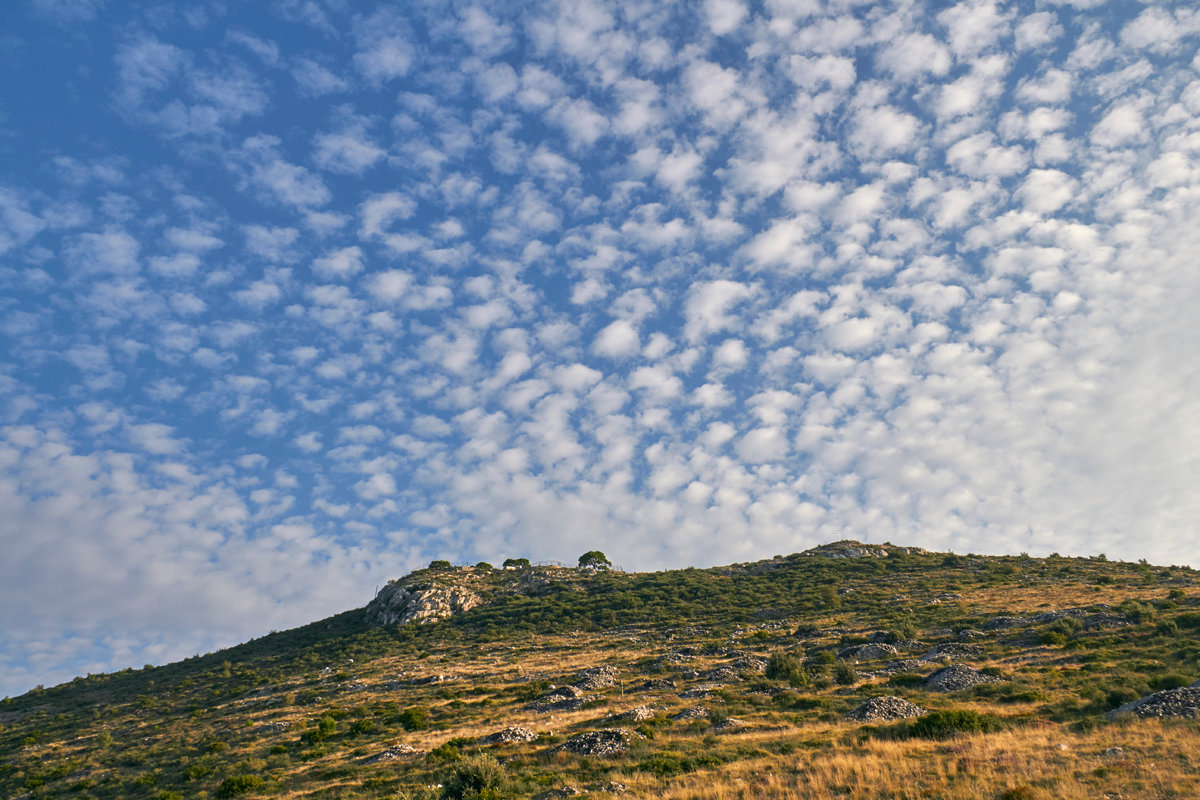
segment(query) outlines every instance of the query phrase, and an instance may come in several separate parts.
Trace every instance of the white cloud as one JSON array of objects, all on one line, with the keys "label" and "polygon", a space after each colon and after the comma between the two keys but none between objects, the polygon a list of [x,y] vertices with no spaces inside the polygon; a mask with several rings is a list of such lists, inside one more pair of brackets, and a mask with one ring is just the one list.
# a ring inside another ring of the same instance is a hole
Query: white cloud
[{"label": "white cloud", "polygon": [[729,314],[732,307],[754,295],[754,290],[749,286],[735,281],[718,280],[694,284],[688,293],[684,311],[686,319],[684,330],[686,337],[691,341],[697,341],[709,335],[738,327],[738,321]]},{"label": "white cloud", "polygon": [[[363,254],[360,248],[356,246],[351,246],[329,252],[312,262],[313,273],[319,277],[325,279],[345,280],[363,270]],[[388,281],[385,275],[379,275],[376,280]]]},{"label": "white cloud", "polygon": [[615,320],[597,334],[592,346],[593,353],[611,358],[622,358],[636,355],[640,349],[640,339],[636,326],[625,320]]},{"label": "white cloud", "polygon": [[729,34],[740,26],[747,14],[747,8],[738,0],[705,0],[704,8],[710,30],[714,34],[719,36]]}]

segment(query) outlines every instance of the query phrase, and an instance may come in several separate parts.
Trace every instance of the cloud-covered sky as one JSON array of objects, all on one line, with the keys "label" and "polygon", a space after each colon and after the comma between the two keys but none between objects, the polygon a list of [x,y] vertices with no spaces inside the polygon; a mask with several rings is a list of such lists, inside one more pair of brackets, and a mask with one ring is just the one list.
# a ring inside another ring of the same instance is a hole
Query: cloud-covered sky
[{"label": "cloud-covered sky", "polygon": [[91,672],[172,660],[366,603],[380,583],[439,557],[463,563],[517,556],[568,561],[593,548],[630,570],[754,560],[845,537],[961,551],[1085,554],[1200,565],[1200,38],[1200,12],[1192,2],[755,0],[374,4],[327,0],[137,4],[101,0],[18,0],[0,11],[0,694]]}]

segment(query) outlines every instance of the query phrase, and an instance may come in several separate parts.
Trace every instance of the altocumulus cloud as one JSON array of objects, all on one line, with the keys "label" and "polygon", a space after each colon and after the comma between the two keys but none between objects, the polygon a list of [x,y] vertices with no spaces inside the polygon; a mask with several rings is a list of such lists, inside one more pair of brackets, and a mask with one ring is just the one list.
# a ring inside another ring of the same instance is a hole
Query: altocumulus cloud
[{"label": "altocumulus cloud", "polygon": [[540,2],[447,10],[392,3],[365,15],[344,4],[176,8],[41,0],[6,11],[5,111],[0,117],[0,520],[0,690],[9,694],[83,673],[179,658],[364,603],[380,582],[438,557],[463,562],[516,556],[567,561],[595,547],[630,569],[754,559],[843,536],[965,551],[1093,554],[1199,564],[1200,348],[1200,235],[1198,16],[1187,2],[742,3]]}]

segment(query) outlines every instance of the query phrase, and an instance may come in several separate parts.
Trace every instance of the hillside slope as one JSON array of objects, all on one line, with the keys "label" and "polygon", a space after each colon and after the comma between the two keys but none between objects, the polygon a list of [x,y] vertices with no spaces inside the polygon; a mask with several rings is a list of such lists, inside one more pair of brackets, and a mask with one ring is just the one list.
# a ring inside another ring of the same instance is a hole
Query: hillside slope
[{"label": "hillside slope", "polygon": [[647,573],[532,567],[513,570],[439,565],[390,583],[369,607],[168,666],[84,678],[0,702],[0,798],[143,798],[240,797],[325,798],[556,797],[1002,797],[1191,797],[1199,786],[1200,690],[1187,688],[1200,674],[1200,576],[1192,569],[1091,559],[963,556],[889,546],[837,543],[800,554],[726,567]]}]

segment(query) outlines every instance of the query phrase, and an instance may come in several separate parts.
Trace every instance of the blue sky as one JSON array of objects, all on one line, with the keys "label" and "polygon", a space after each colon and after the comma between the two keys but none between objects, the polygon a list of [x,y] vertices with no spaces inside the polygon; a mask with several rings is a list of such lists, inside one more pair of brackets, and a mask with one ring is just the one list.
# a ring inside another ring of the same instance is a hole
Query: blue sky
[{"label": "blue sky", "polygon": [[847,537],[969,552],[1055,552],[1200,565],[1200,331],[1199,12],[1192,3],[1073,0],[944,3],[823,0],[376,4],[306,1],[164,4],[82,0],[19,0],[0,9],[0,694],[98,671],[169,661],[364,604],[379,584],[432,560],[573,559],[594,548],[631,570],[752,560]]}]

